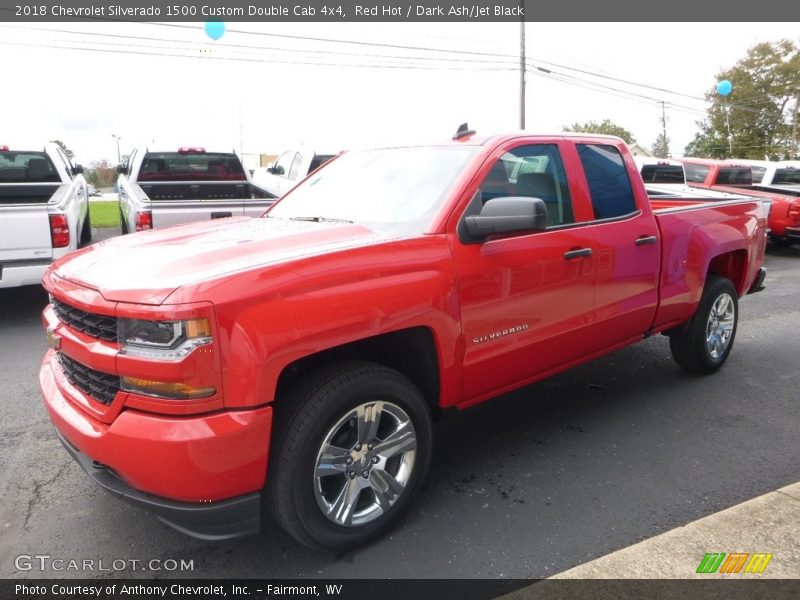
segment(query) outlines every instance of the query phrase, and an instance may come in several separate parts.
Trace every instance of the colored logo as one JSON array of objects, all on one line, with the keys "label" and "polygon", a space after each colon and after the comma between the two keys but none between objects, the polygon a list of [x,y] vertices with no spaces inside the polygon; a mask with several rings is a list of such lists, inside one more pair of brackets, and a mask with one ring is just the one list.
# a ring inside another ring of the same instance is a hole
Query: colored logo
[{"label": "colored logo", "polygon": [[773,553],[729,553],[720,552],[716,553],[706,553],[695,572],[703,574],[712,574],[716,573],[727,574],[750,573],[762,573],[766,570],[767,566],[773,557]]}]

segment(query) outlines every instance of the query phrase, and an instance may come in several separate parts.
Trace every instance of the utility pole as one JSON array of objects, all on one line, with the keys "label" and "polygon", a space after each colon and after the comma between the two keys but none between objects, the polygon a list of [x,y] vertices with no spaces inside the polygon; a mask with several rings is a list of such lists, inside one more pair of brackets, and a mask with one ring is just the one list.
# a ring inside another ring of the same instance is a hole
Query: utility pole
[{"label": "utility pole", "polygon": [[665,148],[665,154],[666,154],[665,158],[669,156],[669,151],[667,133],[666,126],[665,103],[662,99],[661,103],[662,107],[662,132]]},{"label": "utility pole", "polygon": [[792,124],[792,153],[794,159],[800,158],[800,153],[798,152],[797,137],[797,130],[798,112],[800,109],[800,92],[797,92],[795,99],[795,104],[793,117]]},{"label": "utility pole", "polygon": [[526,110],[525,105],[526,83],[526,78],[525,27],[525,18],[523,14],[520,24],[520,85],[519,102],[520,100],[519,117],[520,129],[525,130],[525,116]]}]

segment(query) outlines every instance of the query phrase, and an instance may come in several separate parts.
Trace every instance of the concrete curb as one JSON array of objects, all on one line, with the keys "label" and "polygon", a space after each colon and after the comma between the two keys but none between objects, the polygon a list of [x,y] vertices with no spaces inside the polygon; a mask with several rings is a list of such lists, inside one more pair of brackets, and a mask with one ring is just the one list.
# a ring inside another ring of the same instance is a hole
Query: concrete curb
[{"label": "concrete curb", "polygon": [[[799,482],[722,511],[558,574],[552,579],[735,579],[800,578],[800,486]],[[707,552],[773,553],[773,556],[764,573],[735,573],[697,574],[696,570]]]}]

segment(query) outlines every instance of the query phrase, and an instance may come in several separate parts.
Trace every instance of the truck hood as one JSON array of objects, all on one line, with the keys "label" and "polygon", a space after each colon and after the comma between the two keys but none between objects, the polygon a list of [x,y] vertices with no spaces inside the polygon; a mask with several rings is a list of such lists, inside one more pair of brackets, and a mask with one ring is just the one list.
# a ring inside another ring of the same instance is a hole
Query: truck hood
[{"label": "truck hood", "polygon": [[216,278],[230,273],[378,243],[389,239],[362,226],[348,223],[295,221],[273,218],[256,218],[239,217],[195,223],[122,236],[96,244],[58,260],[51,266],[55,275],[96,290],[107,300],[151,304],[160,304],[179,287]]}]

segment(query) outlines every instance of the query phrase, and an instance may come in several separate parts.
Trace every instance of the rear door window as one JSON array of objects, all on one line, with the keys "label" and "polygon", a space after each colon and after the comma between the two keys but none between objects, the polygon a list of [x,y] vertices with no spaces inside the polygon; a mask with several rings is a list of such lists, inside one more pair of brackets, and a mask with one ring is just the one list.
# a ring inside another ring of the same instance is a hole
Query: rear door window
[{"label": "rear door window", "polygon": [[611,145],[591,144],[577,144],[577,148],[587,180],[596,219],[606,219],[620,217],[634,213],[637,209],[634,195],[626,167],[622,157],[617,148]]},{"label": "rear door window", "polygon": [[720,169],[716,179],[716,184],[743,185],[752,185],[752,179],[751,172],[749,167],[725,167]]},{"label": "rear door window", "polygon": [[682,165],[654,165],[644,165],[641,170],[641,174],[642,178],[645,183],[662,184],[681,184],[685,183],[684,178],[684,171]]}]

